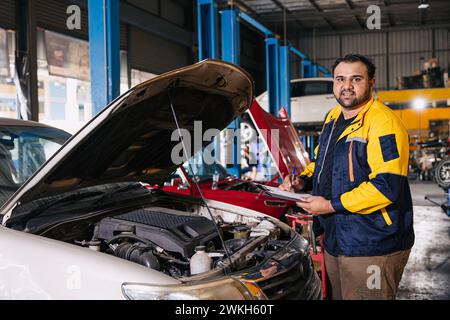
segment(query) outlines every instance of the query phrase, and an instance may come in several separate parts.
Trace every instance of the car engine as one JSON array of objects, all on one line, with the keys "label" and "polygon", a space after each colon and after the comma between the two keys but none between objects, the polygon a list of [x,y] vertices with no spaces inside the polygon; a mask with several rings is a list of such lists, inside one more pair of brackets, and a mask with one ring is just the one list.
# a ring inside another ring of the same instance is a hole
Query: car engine
[{"label": "car engine", "polygon": [[[95,224],[92,240],[76,241],[77,244],[122,258],[165,273],[176,278],[190,276],[190,264],[196,248],[200,246],[204,247],[212,261],[211,270],[219,270],[227,268],[234,271],[251,266],[289,242],[280,239],[280,229],[269,221],[264,219],[257,220],[250,225],[238,219],[226,222],[220,215],[216,224],[207,217],[197,214],[192,214],[164,208],[141,208],[110,217],[105,217]],[[223,246],[218,231],[223,236],[225,248]]]}]

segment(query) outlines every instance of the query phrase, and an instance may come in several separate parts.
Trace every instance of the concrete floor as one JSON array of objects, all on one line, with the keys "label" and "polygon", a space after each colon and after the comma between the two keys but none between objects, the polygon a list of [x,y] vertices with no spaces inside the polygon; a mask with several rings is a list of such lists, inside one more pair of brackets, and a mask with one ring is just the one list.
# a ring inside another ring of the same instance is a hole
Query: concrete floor
[{"label": "concrete floor", "polygon": [[414,206],[414,224],[416,240],[402,278],[397,296],[397,299],[405,300],[416,299],[425,299],[429,300],[442,299],[450,299],[450,217],[443,213],[441,208],[424,199],[424,195],[433,195],[432,199],[437,202],[442,203],[446,198],[444,192],[434,183],[411,183],[411,188]]}]

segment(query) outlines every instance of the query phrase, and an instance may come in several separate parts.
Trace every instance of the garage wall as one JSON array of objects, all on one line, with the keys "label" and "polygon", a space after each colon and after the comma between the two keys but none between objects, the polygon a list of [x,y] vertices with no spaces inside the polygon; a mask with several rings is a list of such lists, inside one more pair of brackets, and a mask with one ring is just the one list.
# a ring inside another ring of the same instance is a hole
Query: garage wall
[{"label": "garage wall", "polygon": [[171,22],[172,23],[183,27],[189,24],[193,24],[186,20],[187,17],[191,18],[191,13],[186,14],[186,9],[189,5],[189,0],[181,0],[177,1],[171,0],[125,0],[127,3],[142,9],[147,12],[160,17]]},{"label": "garage wall", "polygon": [[14,29],[15,23],[15,1],[13,0],[0,0],[0,27],[8,29]]},{"label": "garage wall", "polygon": [[445,67],[450,68],[450,29],[436,29],[434,32],[434,45],[436,57],[438,58],[441,67]]},{"label": "garage wall", "polygon": [[[87,5],[87,0],[82,0],[82,5],[78,2],[68,0],[64,1],[60,0],[36,0],[36,14],[37,26],[49,30],[86,40],[89,38],[88,18]],[[68,16],[67,7],[72,4],[79,5],[81,9],[81,29],[70,30],[66,27],[66,23]],[[126,25],[122,22],[120,25],[120,45],[121,49],[126,49],[127,40]]]},{"label": "garage wall", "polygon": [[[129,27],[121,21],[120,28],[120,43],[121,49],[129,51],[131,67],[154,73],[161,73],[174,68],[184,66],[194,62],[192,48],[174,43],[174,42],[151,34],[134,27]],[[36,0],[36,22],[38,27],[85,40],[88,40],[89,36],[87,4],[88,0]],[[142,10],[151,15],[157,16],[182,28],[193,29],[191,1],[183,0],[121,0]],[[0,27],[7,28],[14,28],[15,22],[15,0],[0,0]],[[70,4],[80,5],[81,11],[81,30],[69,30],[66,26],[68,15],[66,11]]]},{"label": "garage wall", "polygon": [[[194,63],[194,57],[193,48],[174,42],[154,33],[149,30],[145,31],[137,27],[128,25],[128,54],[130,67],[136,69],[156,74],[160,74],[170,70]],[[164,20],[171,24],[186,30],[193,30],[193,20],[192,13],[193,9],[191,1],[183,0],[121,0],[132,6],[136,7],[152,16],[155,16]]]},{"label": "garage wall", "polygon": [[257,32],[246,25],[241,23],[240,26],[240,66],[247,70],[255,80],[255,89],[256,95],[258,95],[266,90],[265,58],[265,47],[264,38]]},{"label": "garage wall", "polygon": [[308,37],[292,40],[298,43],[298,48],[308,54],[313,60],[326,67],[329,68],[337,57],[350,53],[359,53],[367,55],[371,57],[377,67],[376,77],[378,89],[396,88],[398,77],[412,75],[421,68],[422,63],[421,58],[427,60],[434,56],[438,58],[441,67],[448,68],[450,63],[450,32],[446,29],[418,29],[407,31],[397,31],[366,33],[331,35],[319,35],[315,37]]},{"label": "garage wall", "polygon": [[[36,22],[38,27],[76,37],[84,40],[88,40],[88,14],[86,8],[81,6],[81,29],[69,30],[66,25],[68,14],[66,13],[68,5],[71,5],[70,1],[52,0],[36,0]],[[86,7],[87,5],[87,0],[84,0]]]},{"label": "garage wall", "polygon": [[192,56],[188,47],[181,45],[133,27],[129,27],[129,61],[131,68],[150,72],[156,74],[160,74],[175,68],[177,68],[191,64]]},{"label": "garage wall", "polygon": [[146,11],[155,15],[159,15],[159,1],[157,0],[126,0],[125,2],[140,8]]}]

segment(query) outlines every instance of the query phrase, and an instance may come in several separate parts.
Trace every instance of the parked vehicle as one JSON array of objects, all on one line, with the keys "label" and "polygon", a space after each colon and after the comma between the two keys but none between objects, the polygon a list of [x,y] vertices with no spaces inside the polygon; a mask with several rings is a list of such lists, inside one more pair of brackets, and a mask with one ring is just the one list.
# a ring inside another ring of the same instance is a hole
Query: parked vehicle
[{"label": "parked vehicle", "polygon": [[445,141],[440,141],[441,145],[439,152],[439,157],[436,162],[434,166],[434,177],[439,186],[447,192],[450,187],[450,137]]},{"label": "parked vehicle", "polygon": [[[204,198],[254,210],[284,221],[286,213],[290,212],[295,204],[294,202],[277,199],[267,195],[266,191],[260,187],[260,184],[250,181],[245,181],[233,176],[229,175],[224,167],[219,164],[207,164],[203,163],[199,165],[193,165],[194,170],[194,174],[190,174],[190,169],[187,164],[178,170],[177,173],[170,177],[169,182],[164,186],[163,190],[168,192],[189,195],[200,199],[202,195]],[[214,173],[219,174],[217,187],[213,188],[213,177]],[[196,181],[201,190],[201,196],[194,181]]]},{"label": "parked vehicle", "polygon": [[[234,176],[229,175],[224,167],[218,163],[206,164],[201,161],[201,154],[193,158],[170,177],[164,188],[165,191],[189,195],[197,198],[201,197],[194,181],[195,179],[201,190],[202,194],[206,199],[218,201],[258,211],[284,221],[287,213],[292,212],[292,207],[295,207],[295,202],[282,200],[269,196],[264,189],[260,187],[261,183],[277,187],[277,177],[284,177],[289,174],[294,166],[301,172],[309,162],[309,158],[290,121],[286,118],[277,118],[263,110],[255,100],[248,112],[252,121],[256,126],[271,155],[275,170],[275,178],[267,182],[259,182],[245,181]],[[279,137],[279,144],[271,143],[271,130],[276,130]],[[215,172],[219,175],[218,184],[213,187],[213,178]],[[265,134],[261,134],[261,130],[265,130]]]},{"label": "parked vehicle", "polygon": [[439,186],[446,191],[450,188],[450,156],[447,156],[437,163],[436,167],[435,168],[435,179]]},{"label": "parked vehicle", "polygon": [[[338,104],[337,103],[333,94],[333,78],[319,78],[308,78],[291,80],[291,120],[295,127],[304,130],[321,130],[323,122],[329,110]],[[268,96],[267,91],[255,98],[265,111],[269,111],[268,100]]]},{"label": "parked vehicle", "polygon": [[0,118],[0,207],[46,160],[51,157],[56,150],[70,137],[70,134],[62,130],[42,124],[37,122],[6,118]]},{"label": "parked vehicle", "polygon": [[434,178],[441,188],[447,189],[450,185],[449,179],[450,174],[447,170],[446,160],[450,155],[449,141],[445,140],[440,140],[436,139],[434,140],[416,143],[417,147],[410,155],[410,178],[417,176],[419,180],[430,181]]},{"label": "parked vehicle", "polygon": [[[165,192],[159,188],[148,190],[140,182],[161,187],[178,165],[171,160],[171,151],[178,142],[170,140],[175,130],[194,133],[194,121],[201,120],[203,131],[213,128],[222,129],[249,107],[253,98],[253,79],[242,69],[226,62],[207,60],[156,77],[135,87],[114,101],[62,146],[1,208],[2,222],[0,229],[0,298],[40,299],[45,298],[68,299],[318,299],[321,295],[321,286],[311,260],[308,242],[288,226],[274,218],[252,210],[220,202]],[[192,276],[190,263],[195,251],[208,253],[214,262],[204,272]]]}]

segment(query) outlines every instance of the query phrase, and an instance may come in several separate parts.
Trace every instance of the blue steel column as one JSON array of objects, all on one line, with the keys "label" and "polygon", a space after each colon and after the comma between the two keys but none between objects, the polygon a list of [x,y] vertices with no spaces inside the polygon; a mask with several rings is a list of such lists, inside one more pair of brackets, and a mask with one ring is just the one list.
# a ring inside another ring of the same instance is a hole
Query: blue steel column
[{"label": "blue steel column", "polygon": [[[240,36],[239,13],[238,9],[228,9],[221,11],[221,21],[222,43],[222,60],[239,65],[240,43]],[[227,171],[231,174],[240,177],[241,173],[240,152],[240,140],[238,143],[233,145],[233,167],[227,167]],[[240,129],[240,118],[236,118],[227,128],[235,130]]]},{"label": "blue steel column", "polygon": [[332,76],[331,72],[322,66],[318,65],[317,66],[317,70],[321,72],[322,72],[324,77],[332,77]]},{"label": "blue steel column", "polygon": [[199,57],[200,61],[204,59],[210,58],[214,59],[218,57],[218,47],[217,43],[218,35],[217,37],[218,27],[218,15],[217,6],[218,8],[217,0],[198,0],[197,5],[198,27],[198,35]]},{"label": "blue steel column", "polygon": [[273,37],[270,37],[265,39],[266,45],[266,74],[267,84],[268,100],[270,113],[277,115],[280,109],[280,93],[279,86],[280,82],[279,59],[279,40]]},{"label": "blue steel column", "polygon": [[240,49],[240,34],[239,13],[237,9],[229,9],[221,11],[222,48],[222,60],[233,63],[239,65],[240,61],[239,57]]},{"label": "blue steel column", "polygon": [[301,61],[302,71],[302,77],[304,78],[308,78],[312,77],[312,64],[310,60],[309,59],[305,59]]},{"label": "blue steel column", "polygon": [[93,116],[100,112],[106,105],[120,95],[120,28],[119,5],[119,0],[88,0],[89,29],[91,93],[92,99],[92,112]]},{"label": "blue steel column", "polygon": [[313,77],[317,77],[318,75],[318,66],[316,64],[312,64],[311,69],[311,76]]},{"label": "blue steel column", "polygon": [[[218,9],[218,4],[217,0],[198,0],[197,5],[198,33],[199,61],[206,59],[218,59]],[[215,161],[220,163],[220,136],[213,139]]]},{"label": "blue steel column", "polygon": [[291,112],[291,107],[290,103],[291,98],[290,81],[290,46],[281,46],[280,49],[280,106],[285,108],[289,116]]}]

